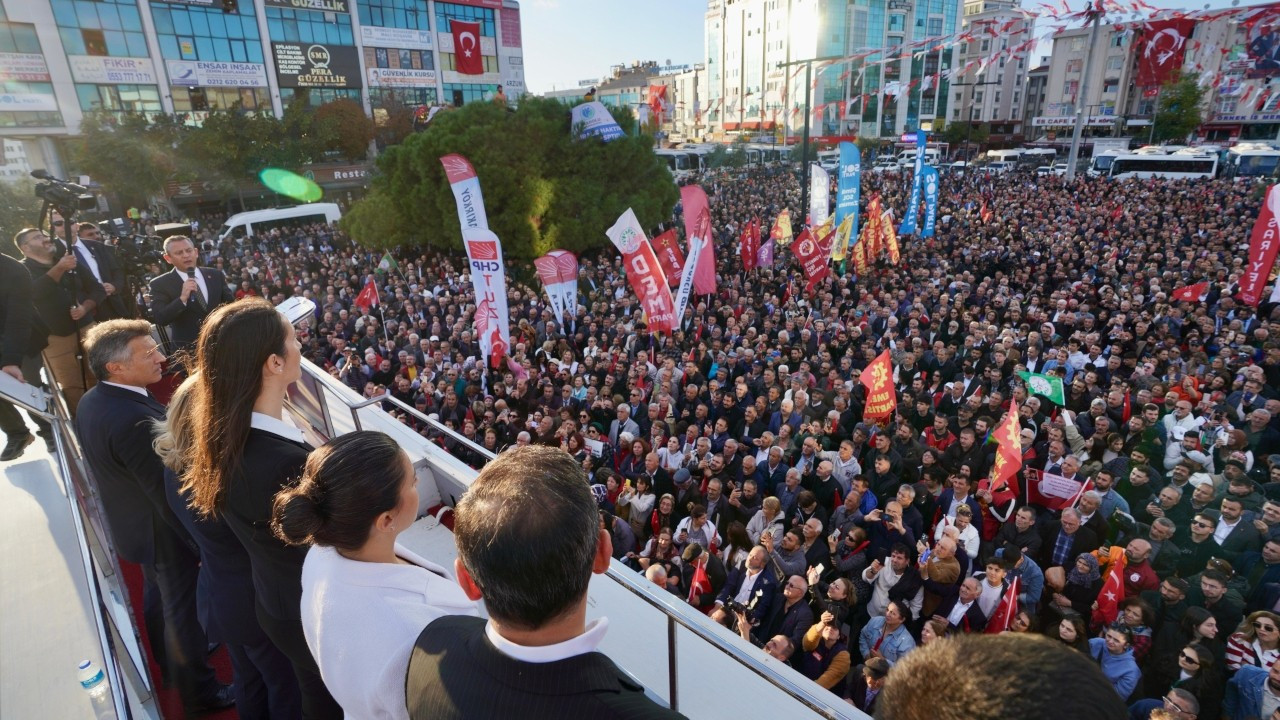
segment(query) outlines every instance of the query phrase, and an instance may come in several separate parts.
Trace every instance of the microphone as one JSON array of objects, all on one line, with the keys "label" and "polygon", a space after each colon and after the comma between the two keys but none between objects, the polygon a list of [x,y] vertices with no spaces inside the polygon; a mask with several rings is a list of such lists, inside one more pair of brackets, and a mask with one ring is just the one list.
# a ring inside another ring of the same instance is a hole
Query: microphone
[{"label": "microphone", "polygon": [[[193,292],[191,296],[201,310],[207,310],[207,304],[197,285],[197,289]],[[186,271],[188,280],[196,280],[195,268],[191,268]]]}]

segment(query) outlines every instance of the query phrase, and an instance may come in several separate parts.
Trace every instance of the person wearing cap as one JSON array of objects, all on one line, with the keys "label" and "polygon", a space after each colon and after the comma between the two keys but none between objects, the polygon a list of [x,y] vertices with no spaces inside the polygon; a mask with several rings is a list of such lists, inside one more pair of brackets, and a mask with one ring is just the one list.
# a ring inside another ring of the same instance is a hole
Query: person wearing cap
[{"label": "person wearing cap", "polygon": [[[684,549],[681,556],[679,587],[690,605],[704,612],[709,610],[726,583],[727,573],[723,563],[715,553],[708,552],[700,542],[690,542]],[[706,578],[698,577],[700,569]]]},{"label": "person wearing cap", "polygon": [[891,666],[885,659],[873,656],[851,674],[844,694],[845,700],[850,702],[854,707],[871,716],[875,710],[876,701],[884,685]]}]

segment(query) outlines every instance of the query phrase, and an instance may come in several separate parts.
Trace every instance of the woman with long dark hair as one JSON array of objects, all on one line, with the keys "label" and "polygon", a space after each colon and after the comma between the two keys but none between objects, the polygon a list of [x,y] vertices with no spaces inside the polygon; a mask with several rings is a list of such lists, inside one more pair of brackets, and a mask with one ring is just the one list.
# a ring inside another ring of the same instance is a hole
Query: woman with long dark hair
[{"label": "woman with long dark hair", "polygon": [[419,506],[416,476],[409,458],[392,438],[382,432],[360,431],[342,436],[309,454],[301,482],[276,494],[272,523],[276,536],[290,546],[309,547],[303,567],[301,609],[303,631],[325,682],[350,718],[408,718],[404,690],[409,657],[416,638],[430,622],[444,615],[478,615],[475,603],[468,599],[447,569],[425,560],[395,541],[418,517]]},{"label": "woman with long dark hair", "polygon": [[165,466],[164,489],[169,506],[195,541],[200,551],[198,613],[210,641],[224,643],[233,667],[233,687],[237,714],[242,718],[298,718],[301,713],[301,698],[291,662],[265,634],[256,616],[250,558],[222,517],[198,515],[178,486],[184,458],[194,441],[190,420],[193,390],[199,381],[199,374],[193,374],[177,388],[170,399],[165,419],[155,421],[153,449]]},{"label": "woman with long dark hair", "polygon": [[299,430],[286,421],[283,406],[287,388],[301,376],[299,344],[292,326],[270,303],[259,298],[247,298],[219,307],[206,318],[197,346],[195,361],[187,365],[200,375],[194,389],[190,423],[194,441],[187,454],[182,489],[195,511],[223,518],[250,557],[257,615],[265,633],[291,661],[302,696],[303,716],[308,719],[343,718],[343,711],[326,688],[305,638],[301,622],[302,568],[307,550],[284,543],[273,534],[271,523],[275,494],[298,483],[311,448]]}]

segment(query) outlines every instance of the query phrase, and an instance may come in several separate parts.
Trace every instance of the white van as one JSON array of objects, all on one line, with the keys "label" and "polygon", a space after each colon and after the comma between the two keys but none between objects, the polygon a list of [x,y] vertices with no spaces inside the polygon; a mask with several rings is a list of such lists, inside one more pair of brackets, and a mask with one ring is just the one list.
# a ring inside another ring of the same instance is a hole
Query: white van
[{"label": "white van", "polygon": [[[902,168],[913,168],[915,163],[918,152],[916,149],[907,149],[900,151],[898,157],[898,165]],[[940,158],[939,149],[926,147],[924,160],[925,164],[936,167]]]},{"label": "white van", "polygon": [[258,235],[277,227],[319,223],[331,224],[341,219],[341,211],[336,203],[312,203],[299,205],[244,212],[229,217],[217,233],[219,241],[233,235],[240,236]]}]

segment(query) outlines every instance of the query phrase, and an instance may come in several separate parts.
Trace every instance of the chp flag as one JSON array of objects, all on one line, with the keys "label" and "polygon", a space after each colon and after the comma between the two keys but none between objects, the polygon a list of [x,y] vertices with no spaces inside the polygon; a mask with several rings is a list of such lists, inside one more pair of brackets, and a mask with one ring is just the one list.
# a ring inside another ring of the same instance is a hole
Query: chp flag
[{"label": "chp flag", "polygon": [[1211,285],[1207,281],[1184,286],[1176,289],[1170,294],[1173,300],[1181,301],[1198,302],[1203,300],[1208,294]]},{"label": "chp flag", "polygon": [[556,249],[534,260],[535,267],[544,285],[554,313],[562,328],[567,327],[576,318],[577,297],[578,259],[572,252]]},{"label": "chp flag", "polygon": [[1280,244],[1280,195],[1277,191],[1277,185],[1272,185],[1267,189],[1264,201],[1252,230],[1249,254],[1244,274],[1240,279],[1239,299],[1248,305],[1255,308],[1259,305],[1272,268],[1275,264]]},{"label": "chp flag", "polygon": [[668,284],[661,267],[632,209],[628,208],[606,232],[611,241],[623,255],[624,271],[646,315],[650,329],[654,332],[669,332],[676,326],[678,319],[674,311],[674,305]]},{"label": "chp flag", "polygon": [[499,238],[488,229],[487,218],[477,174],[474,168],[466,158],[457,154],[449,154],[440,158],[455,198],[465,249],[467,253],[469,271],[476,294],[475,331],[483,356],[494,364],[507,355],[510,345],[510,327],[504,263]]},{"label": "chp flag", "polygon": [[1059,406],[1065,405],[1065,393],[1062,379],[1053,375],[1034,373],[1027,371],[1018,371],[1018,375],[1026,384],[1029,393],[1044,397]]},{"label": "chp flag", "polygon": [[[710,294],[716,292],[716,274],[714,250],[708,199],[704,190],[699,185],[685,185],[680,191],[686,234],[686,240],[689,250],[686,259],[687,264],[693,265],[693,290],[698,294]],[[694,249],[694,240],[701,240],[696,253]]]},{"label": "chp flag", "polygon": [[860,373],[860,381],[866,389],[866,400],[863,414],[864,418],[875,419],[891,417],[896,407],[896,395],[892,380],[892,364],[890,352],[887,348]]}]

